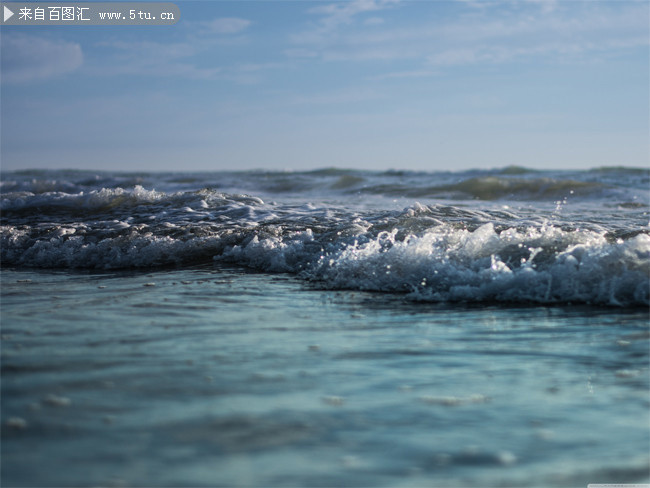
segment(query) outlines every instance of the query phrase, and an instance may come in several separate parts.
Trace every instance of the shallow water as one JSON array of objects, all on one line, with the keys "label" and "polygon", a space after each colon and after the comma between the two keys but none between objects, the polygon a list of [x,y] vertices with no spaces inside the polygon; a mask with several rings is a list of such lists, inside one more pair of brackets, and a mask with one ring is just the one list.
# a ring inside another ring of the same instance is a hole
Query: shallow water
[{"label": "shallow water", "polygon": [[291,276],[256,274],[237,268],[205,266],[179,270],[161,270],[151,273],[103,272],[2,271],[2,486],[562,486],[584,486],[588,483],[648,481],[648,311],[585,307],[495,306],[413,303],[391,294],[319,290]]},{"label": "shallow water", "polygon": [[2,174],[0,216],[2,372],[2,486],[585,486],[589,483],[649,483],[650,413],[649,347],[650,303],[650,170],[606,168],[577,172],[541,172],[512,167],[459,173],[368,172],[331,169],[305,173],[173,173],[149,174],[30,171]]}]

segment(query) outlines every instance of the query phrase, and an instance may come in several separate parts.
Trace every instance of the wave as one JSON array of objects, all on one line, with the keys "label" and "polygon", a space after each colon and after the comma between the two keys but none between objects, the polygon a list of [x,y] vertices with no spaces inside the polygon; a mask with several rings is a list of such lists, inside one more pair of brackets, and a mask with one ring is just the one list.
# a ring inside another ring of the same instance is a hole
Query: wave
[{"label": "wave", "polygon": [[650,179],[650,169],[642,167],[616,166],[603,166],[590,169],[589,172],[598,173],[610,173],[618,175],[622,174],[626,174],[639,175]]},{"label": "wave", "polygon": [[551,227],[520,231],[510,228],[499,232],[489,223],[471,231],[443,224],[418,235],[410,234],[402,240],[398,240],[399,229],[381,232],[375,238],[362,233],[353,240],[322,246],[319,253],[314,253],[314,247],[322,244],[308,231],[289,237],[260,239],[255,235],[246,242],[227,249],[219,258],[268,271],[298,272],[301,276],[330,288],[406,293],[411,299],[427,301],[565,303],[579,303],[609,305],[648,305],[650,301],[650,235],[640,234],[626,241],[608,242],[604,236],[588,231],[567,232]]},{"label": "wave", "polygon": [[363,192],[390,195],[396,195],[420,198],[425,197],[447,199],[510,200],[531,201],[555,200],[569,197],[579,197],[600,196],[607,186],[597,182],[586,182],[569,179],[561,180],[549,178],[535,178],[531,179],[509,178],[494,176],[484,176],[465,179],[457,183],[422,187],[414,187],[410,185],[391,184],[384,184],[362,189]]},{"label": "wave", "polygon": [[55,192],[40,194],[19,192],[3,195],[0,234],[0,256],[3,266],[53,268],[119,269],[124,268],[149,269],[162,266],[182,266],[215,261],[233,263],[261,271],[291,273],[325,288],[362,290],[401,293],[413,300],[435,301],[541,303],[577,303],[618,306],[646,306],[650,304],[650,238],[646,228],[572,221],[555,223],[536,213],[526,215],[502,208],[485,210],[449,205],[413,205],[400,211],[353,211],[345,205],[327,205],[266,203],[257,197],[240,194],[229,194],[207,189],[185,192],[166,193],[137,186],[130,190],[109,188],[74,194]]},{"label": "wave", "polygon": [[523,201],[541,202],[568,199],[587,201],[606,200],[625,202],[636,200],[648,203],[648,185],[650,181],[650,171],[642,168],[606,167],[585,171],[540,171],[518,166],[509,166],[490,170],[475,170],[460,172],[416,172],[407,170],[378,172],[329,168],[305,172],[273,172],[265,171],[194,173],[118,173],[112,172],[96,173],[81,171],[27,171],[4,174],[0,186],[0,192],[4,195],[23,192],[37,195],[57,192],[71,194],[139,186],[158,189],[165,192],[187,191],[202,186],[226,193],[244,193],[268,196],[318,195],[322,197],[348,197],[358,195],[371,195],[406,198],[424,198],[440,200]]}]

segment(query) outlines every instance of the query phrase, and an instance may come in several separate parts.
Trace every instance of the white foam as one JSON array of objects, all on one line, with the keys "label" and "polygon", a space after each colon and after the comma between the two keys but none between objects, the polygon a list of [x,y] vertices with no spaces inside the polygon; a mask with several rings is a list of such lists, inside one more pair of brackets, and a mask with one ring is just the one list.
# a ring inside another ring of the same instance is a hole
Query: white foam
[{"label": "white foam", "polygon": [[51,192],[38,193],[26,192],[16,192],[4,194],[0,204],[0,209],[7,211],[31,208],[46,208],[97,209],[105,207],[115,207],[121,205],[135,205],[143,203],[150,203],[160,200],[166,194],[152,190],[147,190],[138,185],[129,191],[122,188],[111,189],[103,188],[99,190],[94,190],[86,193],[82,191],[77,193]]},{"label": "white foam", "polygon": [[260,239],[255,237],[245,244],[228,249],[224,257],[249,266],[268,271],[297,272],[307,279],[319,281],[331,288],[395,292],[406,292],[411,299],[431,301],[479,301],[561,303],[569,302],[608,305],[649,304],[650,236],[640,234],[626,241],[609,242],[603,234],[590,231],[567,231],[554,227],[528,228],[521,230],[512,228],[497,232],[492,224],[486,224],[473,231],[459,230],[447,225],[438,226],[420,236],[412,235],[401,241],[396,239],[397,230],[381,233],[374,238],[330,245],[330,251],[314,255],[314,235],[308,232],[277,238]]}]

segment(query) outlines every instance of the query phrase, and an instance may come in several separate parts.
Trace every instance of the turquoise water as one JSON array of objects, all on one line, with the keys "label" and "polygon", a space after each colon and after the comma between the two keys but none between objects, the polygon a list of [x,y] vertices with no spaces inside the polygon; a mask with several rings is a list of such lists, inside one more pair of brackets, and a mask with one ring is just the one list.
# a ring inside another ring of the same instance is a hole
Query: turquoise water
[{"label": "turquoise water", "polygon": [[319,289],[292,276],[250,273],[240,268],[208,265],[144,273],[3,270],[2,279],[2,486],[585,486],[589,483],[648,481],[648,313],[645,309],[627,310],[572,306],[480,306],[409,302],[396,295]]},{"label": "turquoise water", "polygon": [[458,173],[372,172],[330,169],[311,172],[131,173],[34,170],[3,174],[0,182],[1,418],[2,486],[317,486],[584,487],[591,483],[650,483],[650,332],[650,170],[603,167],[587,171],[536,171],[512,167]]}]

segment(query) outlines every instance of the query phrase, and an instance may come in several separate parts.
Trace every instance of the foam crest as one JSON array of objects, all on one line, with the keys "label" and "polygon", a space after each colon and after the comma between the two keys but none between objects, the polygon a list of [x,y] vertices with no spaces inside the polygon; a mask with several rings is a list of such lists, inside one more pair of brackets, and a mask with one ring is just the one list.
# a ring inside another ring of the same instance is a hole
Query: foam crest
[{"label": "foam crest", "polygon": [[86,193],[82,192],[72,194],[61,192],[53,192],[35,193],[23,191],[4,194],[0,204],[0,209],[7,211],[37,209],[41,211],[51,209],[65,209],[72,210],[76,209],[93,210],[114,208],[120,206],[134,206],[145,203],[151,203],[161,200],[166,194],[152,190],[147,190],[137,184],[132,190],[126,190],[122,188],[110,189],[104,188]]},{"label": "foam crest", "polygon": [[410,234],[404,239],[398,238],[400,230],[383,231],[375,236],[360,229],[356,236],[349,236],[333,242],[308,231],[261,239],[256,236],[231,248],[216,258],[231,261],[265,271],[298,273],[304,278],[330,288],[405,293],[413,300],[437,301],[539,303],[576,303],[619,306],[650,304],[650,235],[640,234],[628,240],[611,241],[602,233],[587,230],[567,231],[552,226],[532,227],[521,230],[513,228],[497,231],[491,222],[473,230],[459,229],[447,224],[439,225],[419,235]]},{"label": "foam crest", "polygon": [[407,292],[412,299],[434,301],[566,303],[570,302],[605,305],[640,305],[649,303],[650,237],[643,233],[627,241],[608,242],[602,234],[586,231],[567,232],[556,228],[529,229],[524,232],[510,229],[497,233],[492,224],[486,224],[471,232],[441,226],[420,236],[410,236],[402,241],[395,240],[395,233],[382,234],[363,244],[357,242],[320,259],[319,263],[310,273],[310,278],[323,281],[328,287],[394,292]]}]

